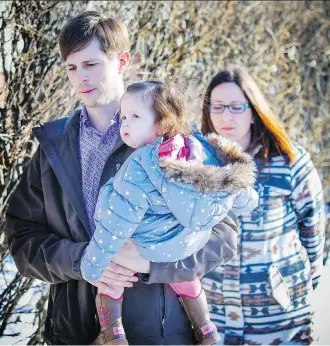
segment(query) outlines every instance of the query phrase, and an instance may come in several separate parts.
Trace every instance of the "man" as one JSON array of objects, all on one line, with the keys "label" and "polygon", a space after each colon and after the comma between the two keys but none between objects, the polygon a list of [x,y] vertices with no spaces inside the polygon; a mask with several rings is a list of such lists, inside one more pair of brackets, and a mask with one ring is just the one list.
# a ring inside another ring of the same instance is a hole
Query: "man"
[{"label": "man", "polygon": [[[33,130],[40,144],[21,180],[9,206],[7,214],[7,234],[10,251],[20,272],[24,275],[51,283],[47,318],[45,324],[45,338],[49,344],[90,344],[100,331],[95,304],[96,287],[111,295],[114,285],[133,288],[124,290],[123,321],[129,344],[193,344],[193,339],[191,326],[174,293],[169,286],[162,283],[192,280],[197,276],[202,276],[224,261],[235,256],[237,231],[234,222],[228,217],[214,229],[211,239],[203,249],[187,259],[173,263],[150,263],[141,257],[133,243],[124,246],[109,265],[108,269],[98,281],[88,282],[83,280],[80,271],[80,258],[94,231],[93,215],[100,186],[113,176],[133,150],[121,141],[119,134],[120,120],[117,114],[119,100],[124,90],[123,75],[129,63],[129,40],[127,30],[123,23],[114,19],[104,19],[96,12],[86,12],[69,21],[59,36],[60,49],[70,82],[82,100],[83,108],[75,111],[70,117],[47,123]],[[148,305],[148,313],[143,312]],[[143,273],[136,277],[135,272]]]}]

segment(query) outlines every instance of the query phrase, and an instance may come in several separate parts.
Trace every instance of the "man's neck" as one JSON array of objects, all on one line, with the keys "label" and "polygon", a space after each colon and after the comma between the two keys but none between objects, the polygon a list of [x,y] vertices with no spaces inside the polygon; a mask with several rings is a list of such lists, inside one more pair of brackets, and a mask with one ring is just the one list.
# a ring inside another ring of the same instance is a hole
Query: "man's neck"
[{"label": "man's neck", "polygon": [[111,124],[112,120],[114,117],[118,109],[118,103],[115,101],[113,101],[109,104],[108,104],[96,107],[86,107],[88,115],[89,118],[94,128],[103,133],[107,131]]}]

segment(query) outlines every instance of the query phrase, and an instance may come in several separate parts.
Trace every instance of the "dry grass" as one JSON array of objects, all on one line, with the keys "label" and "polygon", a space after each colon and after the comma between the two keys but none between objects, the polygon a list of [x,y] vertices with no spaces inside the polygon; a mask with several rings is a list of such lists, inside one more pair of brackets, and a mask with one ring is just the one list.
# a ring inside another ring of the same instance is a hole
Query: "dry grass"
[{"label": "dry grass", "polygon": [[[292,137],[305,146],[310,153],[322,178],[326,200],[330,202],[330,157],[328,153],[330,133],[330,111],[329,107],[330,87],[330,2],[324,1],[165,1],[122,1],[118,2],[98,1],[89,1],[87,7],[101,11],[107,15],[120,17],[127,24],[132,38],[132,63],[126,75],[127,84],[134,79],[166,78],[173,76],[194,81],[196,111],[201,110],[203,93],[212,76],[228,65],[244,66],[248,69],[270,101],[274,110],[283,119]],[[28,1],[5,1],[0,4],[0,108],[1,114],[0,141],[0,214],[3,218],[8,199],[14,190],[24,167],[36,148],[36,142],[31,133],[32,127],[53,118],[65,116],[77,105],[62,68],[56,43],[57,34],[67,19],[86,8],[86,2]],[[11,313],[22,290],[11,301],[4,297],[0,302],[0,310],[7,313],[0,318],[0,336],[4,333]],[[31,343],[40,342],[42,318],[36,318],[36,331]],[[3,248],[2,260],[6,257],[3,227],[0,231],[0,244]],[[20,282],[17,278],[9,284],[14,290]],[[41,311],[43,304],[38,304]]]}]

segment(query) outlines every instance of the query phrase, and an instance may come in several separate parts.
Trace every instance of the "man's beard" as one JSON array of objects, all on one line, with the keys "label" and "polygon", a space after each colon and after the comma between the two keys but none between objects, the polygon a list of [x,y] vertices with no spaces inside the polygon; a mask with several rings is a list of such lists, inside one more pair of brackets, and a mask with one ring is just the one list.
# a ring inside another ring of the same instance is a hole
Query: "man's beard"
[{"label": "man's beard", "polygon": [[93,108],[93,107],[98,108],[96,107],[101,107],[103,106],[111,103],[117,99],[117,95],[116,90],[114,90],[111,92],[107,92],[107,93],[102,90],[102,92],[93,100],[87,103],[85,103],[85,106]]}]

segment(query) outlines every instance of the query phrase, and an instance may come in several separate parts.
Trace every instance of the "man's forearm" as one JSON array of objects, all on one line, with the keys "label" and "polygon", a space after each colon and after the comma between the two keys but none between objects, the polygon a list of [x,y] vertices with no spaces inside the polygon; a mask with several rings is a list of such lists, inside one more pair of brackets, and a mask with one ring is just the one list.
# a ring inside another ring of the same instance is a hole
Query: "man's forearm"
[{"label": "man's forearm", "polygon": [[80,262],[81,254],[89,242],[81,242],[77,243],[69,240],[58,238],[55,234],[47,233],[43,227],[19,220],[8,215],[7,218],[7,229],[8,241],[10,252],[20,273],[24,276],[38,279],[53,284],[62,282],[66,282],[73,279],[76,280],[82,279],[80,271]]},{"label": "man's forearm", "polygon": [[157,263],[151,262],[150,273],[149,275],[141,275],[142,280],[147,283],[170,283],[188,281],[192,281],[197,277],[202,277],[218,266],[227,262],[237,255],[237,226],[231,217],[227,216],[222,222],[213,227],[213,230],[209,241],[203,248],[196,253],[180,261],[168,263]]}]

